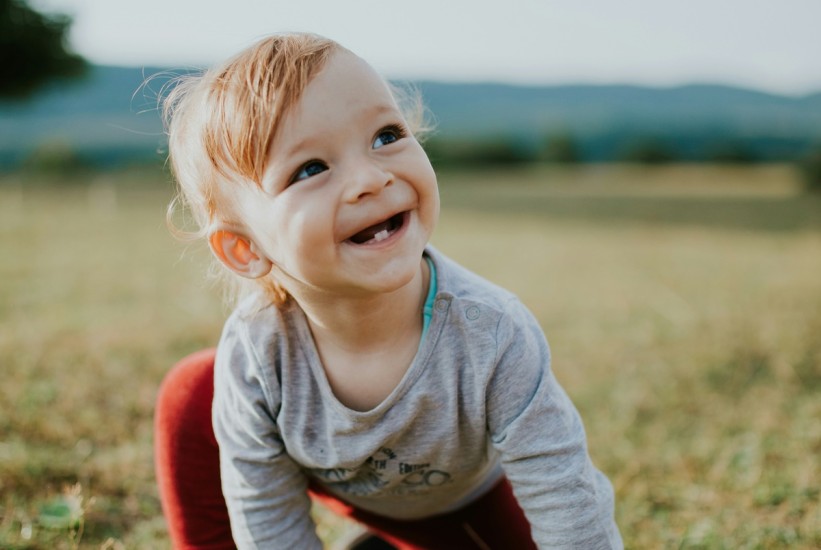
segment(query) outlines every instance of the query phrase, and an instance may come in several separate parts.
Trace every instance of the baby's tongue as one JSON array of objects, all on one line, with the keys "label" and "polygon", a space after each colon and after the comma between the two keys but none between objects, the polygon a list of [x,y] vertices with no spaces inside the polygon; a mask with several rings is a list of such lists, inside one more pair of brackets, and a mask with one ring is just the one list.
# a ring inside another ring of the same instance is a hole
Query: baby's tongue
[{"label": "baby's tongue", "polygon": [[386,221],[376,224],[365,229],[352,236],[350,240],[357,244],[362,244],[371,240],[379,233],[384,231],[387,232],[390,228],[390,220],[386,220]]}]

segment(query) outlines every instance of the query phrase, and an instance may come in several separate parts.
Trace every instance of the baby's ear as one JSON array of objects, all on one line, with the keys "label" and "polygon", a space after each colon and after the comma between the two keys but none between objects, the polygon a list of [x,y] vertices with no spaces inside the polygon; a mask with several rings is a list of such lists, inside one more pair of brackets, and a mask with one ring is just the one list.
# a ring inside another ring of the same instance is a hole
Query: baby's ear
[{"label": "baby's ear", "polygon": [[211,250],[224,265],[236,273],[244,277],[254,279],[267,275],[272,267],[272,262],[259,252],[254,242],[243,234],[232,229],[220,228],[211,232],[208,238]]}]

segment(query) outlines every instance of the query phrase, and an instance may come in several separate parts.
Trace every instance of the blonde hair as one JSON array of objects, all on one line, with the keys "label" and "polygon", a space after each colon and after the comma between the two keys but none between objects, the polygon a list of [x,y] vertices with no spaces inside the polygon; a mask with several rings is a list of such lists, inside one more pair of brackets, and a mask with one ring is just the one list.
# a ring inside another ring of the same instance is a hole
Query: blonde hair
[{"label": "blonde hair", "polygon": [[[344,48],[330,39],[307,33],[275,34],[257,42],[222,65],[198,75],[181,76],[174,81],[163,101],[163,113],[169,138],[169,160],[179,191],[168,207],[167,220],[172,233],[183,240],[195,240],[207,237],[215,222],[236,222],[230,209],[230,190],[237,185],[261,185],[266,159],[282,119],[290,108],[297,103],[309,82],[321,70],[332,53]],[[256,280],[249,286],[242,277],[231,275],[224,277],[228,300],[234,302],[252,290],[261,288],[269,301],[279,305],[287,301],[288,295],[271,274]],[[418,95],[389,86],[397,101],[409,113],[408,122],[414,132],[422,132],[424,115]],[[190,213],[196,230],[183,230],[174,223],[175,213],[181,209]],[[220,275],[229,272],[219,267]]]}]

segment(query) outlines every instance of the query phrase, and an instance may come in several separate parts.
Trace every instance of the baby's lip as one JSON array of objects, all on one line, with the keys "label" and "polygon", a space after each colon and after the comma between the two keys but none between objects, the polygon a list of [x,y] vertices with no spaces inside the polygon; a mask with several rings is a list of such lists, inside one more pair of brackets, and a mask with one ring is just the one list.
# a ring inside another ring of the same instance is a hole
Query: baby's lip
[{"label": "baby's lip", "polygon": [[393,233],[404,225],[406,216],[407,210],[400,210],[387,216],[381,217],[375,220],[371,220],[362,225],[343,240],[355,244],[363,244],[370,241],[375,237],[379,240],[383,240],[385,237],[379,238],[378,235],[389,235]]}]

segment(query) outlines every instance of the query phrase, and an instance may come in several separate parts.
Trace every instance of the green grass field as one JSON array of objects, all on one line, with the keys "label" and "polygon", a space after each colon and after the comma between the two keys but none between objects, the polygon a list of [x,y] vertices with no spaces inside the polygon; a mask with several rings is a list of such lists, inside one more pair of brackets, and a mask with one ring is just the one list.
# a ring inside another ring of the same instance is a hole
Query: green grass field
[{"label": "green grass field", "polygon": [[[596,166],[573,169],[528,168],[496,173],[441,173],[443,213],[433,244],[467,266],[519,294],[540,319],[553,349],[554,369],[584,416],[593,461],[613,480],[617,497],[617,519],[628,548],[821,548],[821,197],[802,194],[794,170],[781,166],[745,168],[674,166],[655,168]],[[204,278],[209,259],[203,246],[176,244],[164,226],[164,210],[171,193],[167,175],[127,170],[62,184],[14,175],[0,177],[0,548],[165,548],[168,544],[153,477],[152,420],[155,392],[166,369],[182,355],[216,343],[226,311],[218,290]],[[330,541],[344,526],[323,515],[322,534]]]}]

